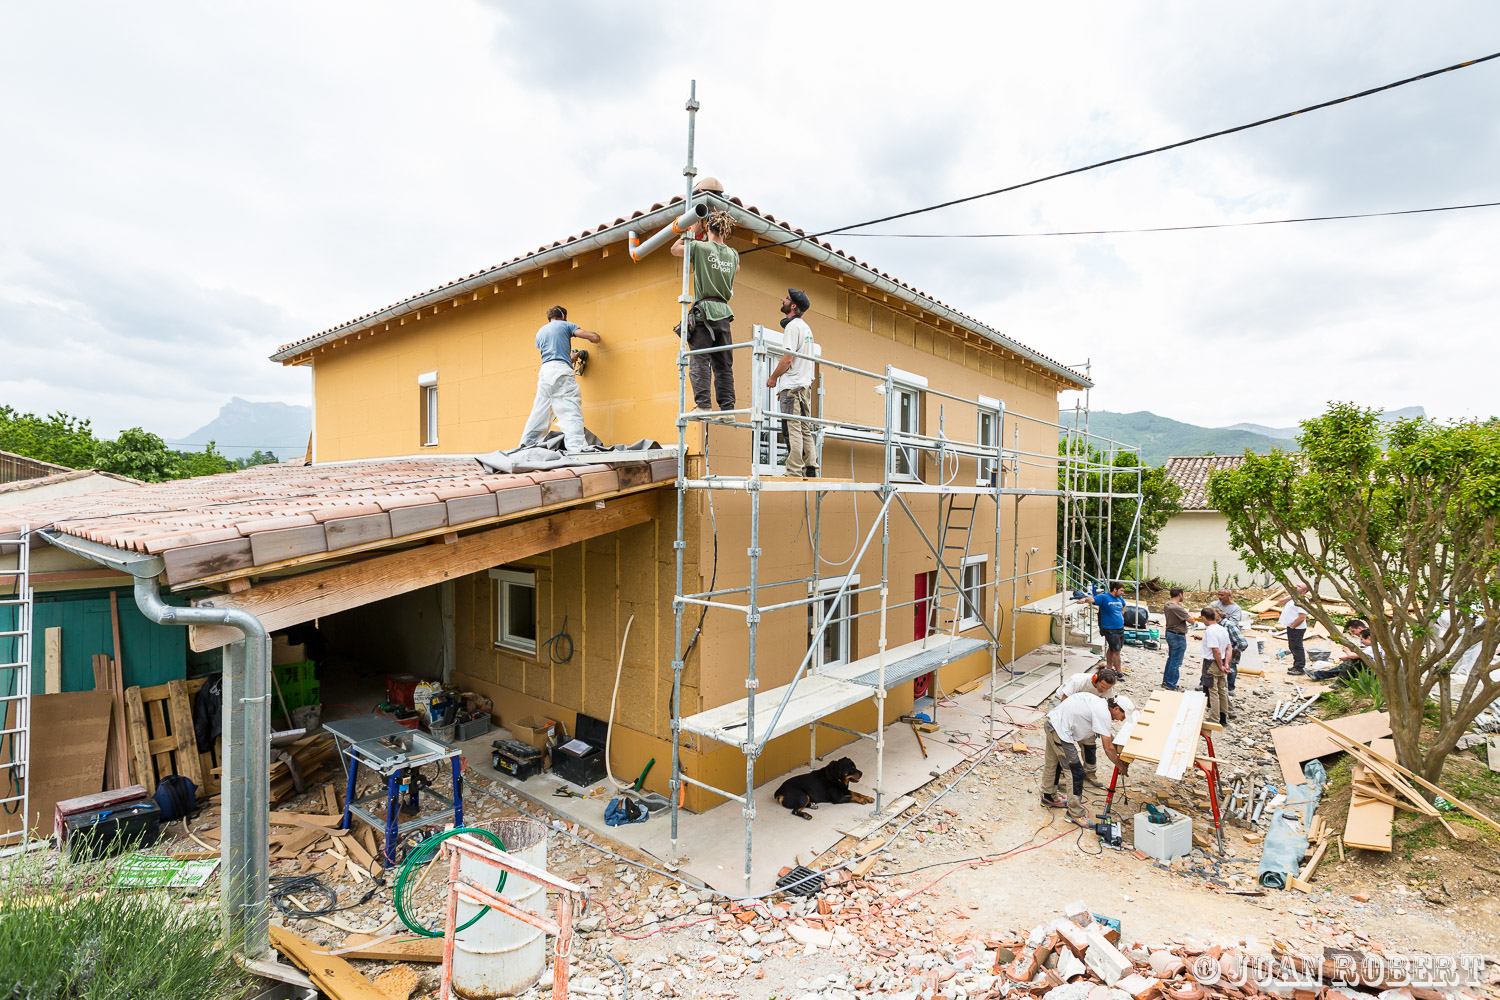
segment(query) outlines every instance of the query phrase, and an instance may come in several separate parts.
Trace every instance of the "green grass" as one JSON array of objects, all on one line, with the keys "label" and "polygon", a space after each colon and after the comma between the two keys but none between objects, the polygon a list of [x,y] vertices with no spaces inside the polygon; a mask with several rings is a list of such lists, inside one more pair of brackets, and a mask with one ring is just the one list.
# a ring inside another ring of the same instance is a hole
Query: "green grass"
[{"label": "green grass", "polygon": [[29,1000],[125,1000],[147,996],[157,1000],[234,1000],[248,994],[248,982],[232,960],[232,949],[221,940],[217,905],[213,901],[191,902],[163,891],[131,892],[105,888],[111,872],[110,862],[72,863],[43,851],[12,858],[0,871],[0,997],[23,997]]}]

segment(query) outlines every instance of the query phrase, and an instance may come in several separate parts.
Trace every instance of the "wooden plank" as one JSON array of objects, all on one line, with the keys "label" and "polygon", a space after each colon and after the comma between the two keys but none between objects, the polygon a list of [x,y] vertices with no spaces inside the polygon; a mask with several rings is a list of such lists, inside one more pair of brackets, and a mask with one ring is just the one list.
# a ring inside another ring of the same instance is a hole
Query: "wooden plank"
[{"label": "wooden plank", "polygon": [[260,565],[317,553],[326,552],[328,548],[325,531],[321,524],[317,524],[255,532],[249,537],[254,565]]},{"label": "wooden plank", "polygon": [[[176,749],[177,743],[175,739],[161,739],[151,740],[148,735],[147,750],[156,767],[156,781],[165,776],[175,773],[171,750]],[[163,699],[151,699],[144,702],[148,732],[164,736],[168,731]]]},{"label": "wooden plank", "polygon": [[56,694],[62,691],[61,683],[62,631],[61,627],[49,627],[44,630],[44,694]]},{"label": "wooden plank", "polygon": [[123,663],[121,637],[117,592],[111,589],[109,596],[113,645],[113,661],[116,669],[115,680],[116,688],[119,689],[119,684],[123,674]]},{"label": "wooden plank", "polygon": [[392,534],[389,515],[383,512],[325,521],[324,526],[329,550],[333,551],[358,545],[389,539]]},{"label": "wooden plank", "polygon": [[146,721],[146,715],[139,687],[130,687],[124,693],[126,709],[127,729],[129,737],[129,757],[136,784],[146,787],[148,795],[154,794],[157,782],[148,749],[149,739]]},{"label": "wooden plank", "polygon": [[390,1000],[371,981],[359,973],[343,957],[329,955],[326,950],[273,923],[270,928],[271,941],[274,948],[311,977],[319,989],[335,1000]]},{"label": "wooden plank", "polygon": [[185,680],[172,680],[166,685],[168,689],[167,704],[173,735],[177,742],[177,751],[175,755],[176,773],[188,778],[200,789],[204,787],[203,774],[197,746],[191,709]]},{"label": "wooden plank", "polygon": [[[1390,802],[1353,795],[1343,836],[1345,843],[1371,850],[1390,852],[1392,848],[1392,825],[1394,817],[1394,799]],[[1368,783],[1365,768],[1359,757],[1354,756],[1351,775],[1355,787]],[[1388,738],[1374,742],[1394,749],[1394,742]]]},{"label": "wooden plank", "polygon": [[348,935],[338,949],[343,952],[342,957],[349,959],[377,961],[403,961],[437,963],[442,962],[443,938],[436,938],[395,936],[393,940],[381,940],[381,936],[357,933]]},{"label": "wooden plank", "polygon": [[114,711],[117,724],[114,737],[115,747],[115,787],[123,787],[132,783],[130,779],[130,756],[125,695],[122,666],[118,659],[112,659],[108,662],[115,707]]},{"label": "wooden plank", "polygon": [[312,845],[328,836],[330,831],[320,827],[297,827],[290,832],[272,837],[272,842],[280,842],[275,852],[276,858],[295,858]]},{"label": "wooden plank", "polygon": [[342,815],[324,815],[291,811],[271,811],[270,816],[271,825],[296,826],[306,823],[324,827],[338,827],[342,821]]},{"label": "wooden plank", "polygon": [[[1314,758],[1336,753],[1341,749],[1318,724],[1309,723],[1302,725],[1276,727],[1272,731],[1272,741],[1287,785],[1305,784],[1306,780],[1302,772],[1302,764]],[[1330,725],[1337,733],[1357,743],[1368,743],[1372,740],[1387,736],[1391,733],[1389,713],[1372,711],[1339,719]]]},{"label": "wooden plank", "polygon": [[168,582],[175,583],[186,580],[194,580],[232,573],[246,569],[255,565],[249,538],[237,538],[164,550],[160,555],[164,562]]},{"label": "wooden plank", "polygon": [[[256,615],[267,629],[275,630],[421,588],[650,521],[657,511],[659,499],[649,492],[607,502],[603,509],[570,510],[462,537],[450,545],[428,545],[259,585],[239,594],[219,594],[194,602],[196,606],[245,610]],[[221,626],[191,627],[189,641],[196,652],[219,647],[242,637],[238,630]]]}]

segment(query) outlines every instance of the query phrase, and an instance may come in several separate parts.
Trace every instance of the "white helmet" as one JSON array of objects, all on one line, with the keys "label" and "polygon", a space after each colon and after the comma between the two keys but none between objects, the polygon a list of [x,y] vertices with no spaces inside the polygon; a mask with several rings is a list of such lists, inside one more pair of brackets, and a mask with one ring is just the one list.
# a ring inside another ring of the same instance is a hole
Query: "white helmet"
[{"label": "white helmet", "polygon": [[1116,704],[1127,716],[1133,713],[1135,710],[1132,700],[1127,696],[1121,694],[1114,699]]}]

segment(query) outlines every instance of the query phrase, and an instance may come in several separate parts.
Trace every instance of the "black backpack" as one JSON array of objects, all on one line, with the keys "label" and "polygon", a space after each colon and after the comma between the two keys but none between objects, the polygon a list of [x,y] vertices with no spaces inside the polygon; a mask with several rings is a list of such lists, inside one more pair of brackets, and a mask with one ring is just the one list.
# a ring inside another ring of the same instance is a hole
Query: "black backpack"
[{"label": "black backpack", "polygon": [[161,821],[174,821],[190,815],[196,808],[196,784],[190,779],[181,775],[168,775],[159,783],[153,798],[159,808]]}]

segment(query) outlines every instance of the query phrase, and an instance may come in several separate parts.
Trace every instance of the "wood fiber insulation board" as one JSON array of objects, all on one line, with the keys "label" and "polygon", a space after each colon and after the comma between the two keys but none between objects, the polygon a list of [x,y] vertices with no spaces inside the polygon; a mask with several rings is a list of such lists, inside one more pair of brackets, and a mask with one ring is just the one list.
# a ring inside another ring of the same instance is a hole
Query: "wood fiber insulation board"
[{"label": "wood fiber insulation board", "polygon": [[[33,696],[31,700],[29,794],[26,827],[45,836],[54,828],[57,802],[102,791],[112,700],[110,692],[88,691]],[[0,832],[11,833],[21,829],[22,819],[19,810],[13,815],[0,812]],[[15,712],[13,708],[7,715],[6,728],[13,728]]]},{"label": "wood fiber insulation board", "polygon": [[[1387,852],[1392,851],[1392,826],[1395,808],[1392,804],[1355,793],[1352,797],[1342,841],[1347,845],[1372,850]],[[1374,739],[1372,749],[1384,755],[1394,756],[1394,741],[1390,739]],[[1363,764],[1356,758],[1353,764],[1352,779],[1355,785],[1364,781],[1368,778]]]},{"label": "wood fiber insulation board", "polygon": [[[1314,722],[1303,725],[1275,727],[1272,731],[1274,748],[1280,764],[1284,779],[1289,786],[1307,783],[1301,766],[1309,760],[1339,752],[1340,748],[1322,727]],[[1372,711],[1336,720],[1326,724],[1354,742],[1368,744],[1370,741],[1391,735],[1389,713]]]},{"label": "wood fiber insulation board", "polygon": [[1123,753],[1130,759],[1160,764],[1174,720],[1178,715],[1185,692],[1156,691],[1141,710]]},{"label": "wood fiber insulation board", "polygon": [[358,950],[345,952],[342,957],[359,960],[440,963],[442,959],[443,938],[398,937],[394,940],[383,941],[376,935],[354,933],[345,938],[336,950],[354,948]]},{"label": "wood fiber insulation board", "polygon": [[[1207,705],[1207,698],[1199,692],[1180,692],[1179,712],[1171,721],[1167,741],[1163,746],[1163,756],[1156,773],[1169,778],[1180,778],[1193,763],[1201,733],[1203,720]],[[1159,715],[1156,720],[1166,721]]]}]

